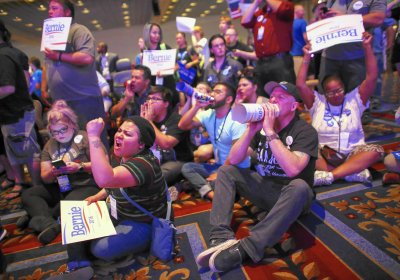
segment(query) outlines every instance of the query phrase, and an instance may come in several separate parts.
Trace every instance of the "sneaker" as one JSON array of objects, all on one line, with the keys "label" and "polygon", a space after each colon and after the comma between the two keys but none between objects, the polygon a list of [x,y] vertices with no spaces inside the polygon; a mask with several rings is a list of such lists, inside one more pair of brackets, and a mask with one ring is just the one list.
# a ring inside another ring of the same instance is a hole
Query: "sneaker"
[{"label": "sneaker", "polygon": [[61,231],[61,229],[60,225],[56,224],[53,224],[42,231],[38,236],[38,240],[43,244],[47,244],[53,241],[58,235]]},{"label": "sneaker", "polygon": [[400,174],[396,173],[388,172],[383,175],[383,184],[393,184],[400,183]]},{"label": "sneaker", "polygon": [[179,195],[179,191],[178,190],[175,186],[172,186],[168,188],[168,190],[170,194],[171,201],[173,202],[177,200],[178,200]]},{"label": "sneaker", "polygon": [[17,228],[22,229],[20,230],[24,229],[28,226],[30,219],[28,215],[23,215],[25,216],[21,216],[17,221],[16,224]]},{"label": "sneaker", "polygon": [[316,170],[314,174],[314,186],[329,185],[331,185],[334,179],[332,173],[327,171],[322,171]]},{"label": "sneaker", "polygon": [[0,231],[0,241],[2,241],[7,235],[7,230],[3,228],[1,228]]},{"label": "sneaker", "polygon": [[240,240],[234,240],[228,243],[228,241],[220,245],[222,247],[217,251],[210,257],[209,264],[211,271],[216,272],[224,272],[228,271],[241,264],[242,264],[244,258],[243,257],[239,249],[240,244]]},{"label": "sneaker", "polygon": [[344,180],[348,182],[356,182],[369,183],[372,181],[372,177],[368,169],[365,169],[361,171],[361,172],[350,175],[344,177]]},{"label": "sneaker", "polygon": [[197,264],[202,267],[208,267],[210,258],[212,254],[213,254],[219,250],[222,250],[228,247],[233,244],[237,243],[239,241],[232,239],[227,240],[219,239],[213,239],[216,241],[211,240],[210,244],[210,248],[202,252],[197,256],[196,261]]},{"label": "sneaker", "polygon": [[73,280],[77,279],[82,280],[88,280],[93,278],[94,272],[93,268],[89,266],[85,267],[84,267],[73,270],[68,270],[61,274],[49,277],[48,280]]}]

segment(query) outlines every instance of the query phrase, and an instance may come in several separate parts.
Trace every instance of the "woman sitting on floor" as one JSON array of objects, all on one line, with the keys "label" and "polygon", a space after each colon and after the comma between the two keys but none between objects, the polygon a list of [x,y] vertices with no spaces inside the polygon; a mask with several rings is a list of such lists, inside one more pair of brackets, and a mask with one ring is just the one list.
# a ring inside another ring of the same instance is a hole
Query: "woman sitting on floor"
[{"label": "woman sitting on floor", "polygon": [[[22,197],[23,208],[27,211],[28,215],[20,218],[17,223],[18,227],[23,228],[29,224],[29,227],[39,232],[38,239],[42,244],[47,244],[54,240],[61,231],[61,226],[57,223],[57,219],[60,215],[59,210],[59,204],[60,200],[82,200],[91,195],[96,194],[99,190],[91,173],[91,166],[88,140],[86,132],[78,130],[78,119],[76,115],[64,100],[58,100],[53,105],[51,109],[48,113],[48,129],[51,136],[50,140],[46,144],[41,155],[41,177],[46,186],[35,186],[23,192]],[[57,159],[59,164],[55,166]],[[105,149],[101,144],[100,148]]]},{"label": "woman sitting on floor", "polygon": [[95,195],[86,198],[89,204],[110,197],[111,205],[111,216],[115,226],[117,234],[92,241],[69,244],[67,248],[69,258],[68,267],[71,277],[77,276],[73,279],[90,279],[93,273],[88,252],[85,247],[89,243],[91,252],[96,258],[106,261],[113,261],[132,254],[134,255],[143,252],[149,248],[152,237],[152,219],[125,199],[120,189],[123,188],[129,197],[157,217],[165,218],[167,211],[167,203],[166,184],[158,160],[150,150],[155,140],[155,133],[151,124],[145,119],[138,116],[132,116],[125,120],[116,133],[114,139],[114,155],[118,160],[112,160],[114,168],[110,165],[106,153],[100,146],[100,135],[105,125],[101,118],[90,121],[87,125],[87,131],[90,143],[90,152],[92,156],[92,172],[97,184],[103,189]]},{"label": "woman sitting on floor", "polygon": [[319,134],[320,154],[316,164],[316,171],[314,177],[314,186],[325,185],[330,185],[333,181],[344,178],[347,182],[370,182],[372,178],[367,168],[382,158],[384,152],[381,146],[373,144],[365,144],[363,127],[361,121],[362,112],[369,107],[369,99],[375,88],[377,76],[377,67],[371,44],[372,36],[366,32],[363,35],[363,46],[365,54],[366,72],[366,77],[360,86],[345,94],[344,84],[339,76],[334,75],[325,77],[321,83],[324,93],[313,92],[306,84],[306,78],[311,57],[309,44],[303,48],[304,56],[297,79],[297,85],[305,105],[310,112],[312,124]]}]

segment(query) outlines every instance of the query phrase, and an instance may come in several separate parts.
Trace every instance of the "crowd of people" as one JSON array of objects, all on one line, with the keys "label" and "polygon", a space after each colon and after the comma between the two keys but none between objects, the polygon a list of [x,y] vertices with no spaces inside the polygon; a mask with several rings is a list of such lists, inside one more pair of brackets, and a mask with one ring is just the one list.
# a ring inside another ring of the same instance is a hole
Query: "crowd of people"
[{"label": "crowd of people", "polygon": [[[112,218],[117,235],[68,245],[68,274],[74,273],[77,279],[90,279],[93,275],[92,262],[96,259],[111,261],[148,250],[151,239],[151,218],[132,206],[121,190],[157,217],[164,218],[167,211],[166,184],[173,200],[179,199],[179,193],[184,189],[193,195],[212,201],[210,248],[196,256],[198,265],[219,273],[228,271],[247,260],[257,263],[262,259],[265,248],[274,246],[298,217],[309,212],[315,194],[313,187],[328,185],[340,179],[352,182],[370,183],[372,179],[368,167],[384,158],[384,150],[379,144],[365,144],[363,127],[364,115],[372,104],[381,104],[379,79],[386,51],[376,51],[375,45],[394,47],[393,22],[388,16],[391,9],[399,0],[387,5],[386,0],[356,1],[318,0],[313,7],[314,21],[346,14],[362,14],[365,30],[361,42],[339,44],[312,55],[307,37],[304,8],[289,1],[273,0],[254,0],[241,18],[241,26],[250,30],[252,45],[239,41],[238,30],[229,17],[221,16],[218,32],[207,39],[201,26],[194,26],[190,46],[184,32],[176,32],[176,66],[174,75],[153,74],[143,62],[143,50],[167,50],[172,48],[163,41],[162,27],[156,23],[146,24],[138,41],[139,48],[122,96],[114,95],[114,75],[117,70],[118,54],[109,52],[106,41],[95,44],[95,38],[88,29],[74,20],[74,6],[69,0],[51,0],[48,7],[49,17],[73,17],[65,52],[45,48],[43,68],[39,58],[27,56],[11,44],[11,34],[0,20],[0,162],[5,174],[1,189],[13,188],[5,198],[14,199],[21,194],[23,207],[28,214],[17,221],[18,228],[28,227],[37,232],[39,241],[44,244],[52,242],[62,230],[59,221],[61,200],[86,200],[88,204],[105,199],[110,200]],[[230,226],[234,201],[240,195],[268,213],[251,229],[248,237],[238,240]],[[264,116],[256,122],[243,123],[234,116],[234,108],[243,104],[259,104]],[[392,153],[383,160],[390,172],[383,178],[388,182],[400,182],[400,162]],[[310,124],[301,118],[298,111],[302,103],[311,116]],[[23,171],[24,164],[28,167],[31,181],[27,181]],[[308,83],[309,78],[320,80],[316,88]],[[189,80],[186,75],[187,71],[193,74]]]}]

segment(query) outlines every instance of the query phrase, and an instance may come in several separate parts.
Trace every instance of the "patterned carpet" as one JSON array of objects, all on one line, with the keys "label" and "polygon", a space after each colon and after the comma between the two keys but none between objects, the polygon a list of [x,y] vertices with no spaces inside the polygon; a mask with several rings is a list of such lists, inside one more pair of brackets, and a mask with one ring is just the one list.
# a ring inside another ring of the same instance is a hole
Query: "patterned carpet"
[{"label": "patterned carpet", "polygon": [[[371,169],[374,179],[372,184],[359,184],[339,182],[329,186],[316,188],[317,198],[312,207],[312,212],[300,218],[285,235],[277,246],[266,251],[265,257],[259,265],[247,263],[228,273],[217,275],[203,269],[199,270],[194,260],[198,253],[208,247],[209,217],[211,203],[195,197],[187,193],[182,193],[179,200],[174,205],[178,235],[177,255],[171,262],[164,263],[146,255],[128,257],[113,263],[99,263],[96,269],[97,279],[361,279],[400,279],[400,185],[382,186],[381,179],[384,168],[382,163],[377,163]],[[0,193],[0,212],[2,223],[10,234],[1,244],[8,263],[8,279],[45,279],[52,275],[65,271],[67,256],[60,237],[47,246],[42,246],[37,240],[35,234],[28,230],[20,231],[15,226],[15,221],[23,214],[19,198],[9,201],[3,199],[9,190]],[[395,150],[399,145],[399,128],[390,118],[382,117],[365,127],[366,134],[368,141],[383,144],[386,151]],[[246,200],[241,200],[235,204],[232,224],[238,239],[248,235],[249,230],[258,220],[259,209]]]}]

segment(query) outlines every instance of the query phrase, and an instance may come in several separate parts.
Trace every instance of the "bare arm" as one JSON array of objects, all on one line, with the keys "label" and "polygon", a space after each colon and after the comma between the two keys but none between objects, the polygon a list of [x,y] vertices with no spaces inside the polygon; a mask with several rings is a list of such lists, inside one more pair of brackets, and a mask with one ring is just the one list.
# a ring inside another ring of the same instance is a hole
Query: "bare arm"
[{"label": "bare arm", "polygon": [[163,134],[154,124],[151,120],[150,122],[155,130],[156,137],[155,142],[161,149],[171,149],[176,146],[179,142],[178,139],[170,135]]},{"label": "bare arm", "polygon": [[262,1],[263,0],[254,0],[254,1],[250,6],[246,12],[242,17],[241,22],[241,24],[246,24],[250,22],[251,21],[254,14],[259,5]]},{"label": "bare arm", "polygon": [[241,162],[254,151],[249,147],[252,140],[256,134],[261,128],[262,126],[262,122],[258,122],[256,123],[249,123],[247,128],[244,133],[233,145],[227,159],[227,163],[233,165],[237,164]]},{"label": "bare arm", "polygon": [[310,109],[315,101],[315,97],[312,90],[307,86],[306,82],[309,65],[311,61],[311,55],[309,51],[310,47],[310,45],[306,45],[303,49],[304,57],[303,55],[303,60],[298,73],[296,81],[296,85],[300,93],[302,99],[307,108]]},{"label": "bare arm", "polygon": [[363,15],[363,21],[364,25],[366,28],[371,27],[379,27],[383,22],[386,16],[385,13],[381,12],[373,12],[365,15]]},{"label": "bare arm", "polygon": [[197,102],[196,101],[195,105],[190,108],[182,117],[178,124],[178,127],[183,130],[190,130],[201,125],[201,122],[195,117],[201,106],[197,105],[201,103]]},{"label": "bare arm", "polygon": [[236,49],[232,53],[235,57],[239,57],[244,59],[247,60],[252,60],[257,61],[258,59],[255,52],[256,51],[248,52]]},{"label": "bare arm", "polygon": [[45,51],[45,56],[50,59],[54,61],[59,61],[79,66],[84,66],[89,65],[94,62],[94,58],[93,56],[86,53],[80,52],[68,53],[50,50],[51,49],[46,48]]},{"label": "bare arm", "polygon": [[378,73],[376,60],[373,52],[372,45],[372,36],[368,32],[364,32],[363,37],[363,46],[365,55],[366,73],[366,78],[361,84],[359,88],[359,93],[364,105],[368,102],[369,98],[373,93],[375,89],[377,77]]}]

